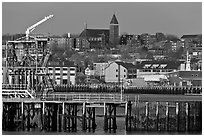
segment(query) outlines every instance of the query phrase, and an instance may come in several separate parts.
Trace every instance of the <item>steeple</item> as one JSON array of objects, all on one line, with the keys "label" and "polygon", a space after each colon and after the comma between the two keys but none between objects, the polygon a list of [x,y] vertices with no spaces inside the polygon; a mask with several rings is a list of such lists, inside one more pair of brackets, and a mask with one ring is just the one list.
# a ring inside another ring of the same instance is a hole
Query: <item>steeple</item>
[{"label": "steeple", "polygon": [[84,25],[84,30],[88,29],[87,28],[87,22],[85,22]]},{"label": "steeple", "polygon": [[191,69],[190,64],[190,60],[188,51],[187,50],[187,54],[186,67],[186,71],[190,71]]},{"label": "steeple", "polygon": [[117,19],[116,18],[115,14],[113,14],[109,27],[110,27],[109,30],[109,45],[113,46],[114,48],[119,42],[119,24]]},{"label": "steeple", "polygon": [[113,16],[111,20],[110,24],[118,24],[117,18],[116,17],[114,13]]}]

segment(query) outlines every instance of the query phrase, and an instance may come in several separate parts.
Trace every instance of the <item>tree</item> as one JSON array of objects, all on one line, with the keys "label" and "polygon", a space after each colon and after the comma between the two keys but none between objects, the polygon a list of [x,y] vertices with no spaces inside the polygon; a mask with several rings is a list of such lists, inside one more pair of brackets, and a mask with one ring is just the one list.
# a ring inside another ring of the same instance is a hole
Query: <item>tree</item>
[{"label": "tree", "polygon": [[166,40],[171,41],[175,41],[173,42],[180,41],[179,37],[178,39],[178,36],[171,34],[167,34],[166,36]]}]

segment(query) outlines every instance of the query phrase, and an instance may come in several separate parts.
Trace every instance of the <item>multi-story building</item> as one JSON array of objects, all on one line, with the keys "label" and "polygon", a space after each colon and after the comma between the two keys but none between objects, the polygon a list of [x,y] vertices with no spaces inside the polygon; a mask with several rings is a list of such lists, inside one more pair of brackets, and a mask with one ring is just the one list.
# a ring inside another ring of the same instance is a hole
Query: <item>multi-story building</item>
[{"label": "multi-story building", "polygon": [[121,83],[122,82],[127,80],[128,79],[132,79],[137,78],[137,73],[136,66],[131,63],[117,62],[113,62],[108,65],[108,66],[105,70],[105,82]]},{"label": "multi-story building", "polygon": [[63,61],[49,61],[47,65],[47,71],[50,75],[50,77],[54,82],[55,80],[55,84],[60,85],[64,84],[67,85],[75,85],[76,72],[76,68],[73,62]]},{"label": "multi-story building", "polygon": [[140,35],[141,43],[143,45],[147,46],[147,48],[150,43],[150,34],[146,33],[144,33]]},{"label": "multi-story building", "polygon": [[120,45],[126,45],[133,46],[137,46],[141,44],[139,37],[139,35],[122,35],[120,38]]},{"label": "multi-story building", "polygon": [[128,35],[123,35],[120,37],[120,41],[119,44],[122,45],[127,45],[127,42],[129,39],[130,41],[133,36],[134,35],[130,35],[126,34]]},{"label": "multi-story building", "polygon": [[50,39],[50,44],[55,43],[59,44],[57,45],[67,44],[67,38],[64,38],[60,36],[51,36]]}]

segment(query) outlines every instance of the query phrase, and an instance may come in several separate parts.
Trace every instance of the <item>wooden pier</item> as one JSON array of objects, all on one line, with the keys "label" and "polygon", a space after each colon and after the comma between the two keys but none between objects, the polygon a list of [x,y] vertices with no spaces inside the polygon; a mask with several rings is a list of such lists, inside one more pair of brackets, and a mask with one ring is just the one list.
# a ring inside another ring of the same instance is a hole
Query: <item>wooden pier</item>
[{"label": "wooden pier", "polygon": [[103,114],[102,114],[104,121],[103,127],[104,131],[116,132],[118,127],[117,118],[119,116],[117,112],[117,108],[123,108],[124,111],[122,117],[125,121],[124,129],[127,131],[135,130],[154,131],[164,131],[187,132],[202,132],[202,101],[191,102],[183,102],[179,101],[175,102],[150,102],[138,100],[134,102],[129,101],[124,98],[121,99],[119,96],[111,96],[104,98],[98,95],[100,98],[96,99],[96,96],[83,97],[79,99],[72,97],[72,100],[61,98],[55,99],[45,98],[44,100],[36,99],[7,99],[3,98],[2,130],[5,131],[30,131],[34,130],[45,131],[68,132],[76,132],[79,130],[90,132],[94,132],[97,127],[96,118],[97,120],[96,112],[96,108],[103,108]]}]

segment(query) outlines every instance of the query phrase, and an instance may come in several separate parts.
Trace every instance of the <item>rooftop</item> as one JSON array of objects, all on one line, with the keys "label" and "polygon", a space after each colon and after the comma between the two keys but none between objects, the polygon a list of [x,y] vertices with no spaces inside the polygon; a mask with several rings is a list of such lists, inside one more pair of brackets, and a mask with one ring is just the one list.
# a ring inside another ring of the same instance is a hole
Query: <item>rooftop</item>
[{"label": "rooftop", "polygon": [[114,63],[118,63],[116,64],[120,65],[126,68],[126,69],[135,68],[136,68],[136,65],[131,64],[133,63],[128,63],[120,62],[119,63],[118,61]]},{"label": "rooftop", "polygon": [[81,33],[79,37],[101,37],[102,35],[109,36],[109,29],[84,29]]},{"label": "rooftop", "polygon": [[115,15],[114,13],[113,16],[111,20],[110,24],[119,24]]}]

